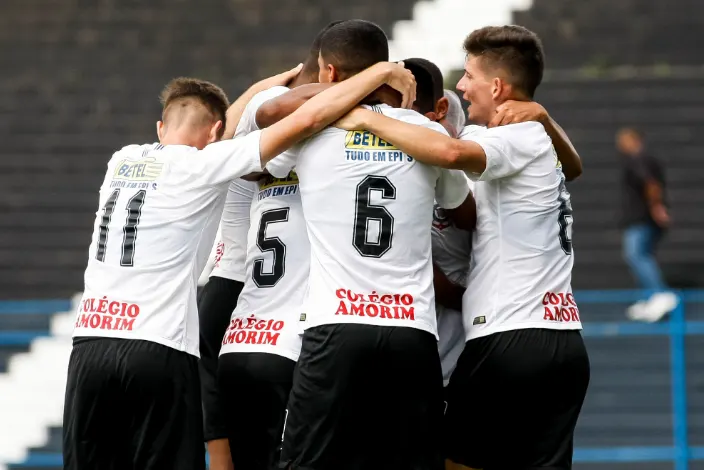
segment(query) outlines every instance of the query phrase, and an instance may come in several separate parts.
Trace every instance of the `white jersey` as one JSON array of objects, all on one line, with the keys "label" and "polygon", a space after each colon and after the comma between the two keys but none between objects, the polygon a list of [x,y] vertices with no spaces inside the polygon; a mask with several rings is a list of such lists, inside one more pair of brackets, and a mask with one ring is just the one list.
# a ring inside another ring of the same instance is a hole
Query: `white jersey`
[{"label": "white jersey", "polygon": [[[238,179],[231,182],[226,198],[218,234],[212,254],[213,268],[209,276],[216,276],[241,282],[245,282],[245,262],[247,247],[247,240],[250,223],[250,209],[257,187],[257,183]],[[234,138],[239,138],[259,129],[255,120],[256,111],[262,103],[289,90],[288,88],[277,86],[259,93],[255,95],[246,108],[235,131]]]},{"label": "white jersey", "polygon": [[296,173],[292,171],[288,178],[278,179],[270,176],[260,181],[258,192],[252,205],[246,264],[246,281],[222,343],[221,354],[232,352],[263,352],[277,354],[297,361],[301,345],[298,323],[308,283],[310,260],[310,251]]},{"label": "white jersey", "polygon": [[571,275],[574,259],[571,239],[572,213],[569,194],[551,140],[540,123],[528,122],[489,129],[477,126],[468,126],[459,137],[463,140],[472,140],[483,147],[487,160],[486,169],[481,175],[467,174],[477,180],[474,193],[477,206],[477,226],[472,240],[473,247],[468,286],[463,299],[464,322],[468,340],[503,331],[530,328],[563,329],[567,330],[582,329],[579,313],[571,288]]},{"label": "white jersey", "polygon": [[216,276],[244,283],[245,277],[245,260],[247,245],[247,235],[250,223],[250,208],[257,183],[238,179],[230,183],[227,193],[220,223],[218,234],[213,251],[213,268],[209,276]]},{"label": "white jersey", "polygon": [[[304,329],[326,324],[349,323],[411,327],[437,334],[431,258],[430,229],[434,197],[446,208],[455,208],[464,201],[469,191],[467,180],[462,173],[424,165],[372,134],[361,131],[348,132],[335,128],[328,128],[270,162],[267,169],[276,176],[285,175],[294,164],[300,180],[301,197],[311,248],[311,262],[309,292],[301,319]],[[413,111],[376,105],[375,110],[391,117],[446,133],[442,127]]]},{"label": "white jersey", "polygon": [[[470,233],[455,226],[442,208],[436,205],[434,209],[434,214],[432,226],[432,253],[433,261],[448,278],[452,282],[466,287],[467,277],[469,266],[471,247]],[[441,361],[444,383],[447,384],[459,357],[464,348],[465,340],[462,312],[447,308],[436,302],[436,307],[438,327],[438,348]]]},{"label": "white jersey", "polygon": [[[270,176],[264,178],[258,182],[254,200],[250,201],[252,222],[248,232],[245,284],[224,336],[220,353],[241,352],[261,352],[277,354],[296,361],[300,352],[301,344],[298,323],[307,287],[310,262],[310,248],[302,208],[297,175],[293,172],[281,179]],[[255,120],[256,111],[263,102],[286,91],[286,87],[276,87],[255,96],[246,108],[241,121],[242,132],[248,132],[257,127]]]},{"label": "white jersey", "polygon": [[192,147],[177,145],[163,146],[159,144],[127,146],[114,154],[109,162],[105,179],[101,187],[88,264],[85,274],[85,291],[78,309],[74,337],[93,336],[148,340],[199,356],[199,335],[196,299],[196,285],[213,244],[228,184],[233,179],[252,172],[261,171],[259,147],[260,131],[245,138],[212,144],[200,151]]}]

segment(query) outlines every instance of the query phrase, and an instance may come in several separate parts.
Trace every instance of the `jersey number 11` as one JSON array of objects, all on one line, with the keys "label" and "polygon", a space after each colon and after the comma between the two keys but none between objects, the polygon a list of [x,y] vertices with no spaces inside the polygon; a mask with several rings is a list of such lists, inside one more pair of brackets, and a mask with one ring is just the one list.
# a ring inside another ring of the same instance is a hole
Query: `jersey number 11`
[{"label": "jersey number 11", "polygon": [[[140,190],[129,200],[126,207],[127,213],[126,221],[123,227],[123,237],[120,264],[121,266],[132,267],[134,262],[134,255],[141,212],[145,200],[146,190]],[[110,222],[118,199],[120,194],[120,188],[113,191],[103,207],[103,213],[99,229],[98,245],[96,252],[96,258],[98,261],[105,262],[106,251],[108,239]]]}]

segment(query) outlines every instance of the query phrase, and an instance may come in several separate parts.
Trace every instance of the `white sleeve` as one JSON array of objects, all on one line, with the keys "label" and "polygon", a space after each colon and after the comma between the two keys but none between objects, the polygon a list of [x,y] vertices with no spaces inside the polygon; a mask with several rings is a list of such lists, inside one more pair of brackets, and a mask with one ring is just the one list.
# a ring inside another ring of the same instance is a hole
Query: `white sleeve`
[{"label": "white sleeve", "polygon": [[440,207],[447,209],[454,209],[461,205],[465,200],[470,191],[470,183],[464,173],[460,170],[440,169],[440,174],[436,184],[435,194],[435,198]]},{"label": "white sleeve", "polygon": [[277,178],[285,178],[296,165],[299,155],[304,144],[302,142],[295,145],[268,162],[265,168],[271,175]]},{"label": "white sleeve", "polygon": [[254,131],[246,136],[236,139],[222,141],[208,145],[202,150],[198,151],[196,155],[187,155],[188,161],[182,163],[191,175],[191,182],[200,185],[219,185],[241,177],[250,173],[262,171],[260,151],[260,143],[261,131]]},{"label": "white sleeve", "polygon": [[289,91],[289,88],[282,86],[276,86],[260,92],[253,96],[249,103],[247,104],[236,129],[234,136],[236,138],[246,135],[256,130],[260,130],[256,120],[256,114],[259,108],[266,102]]},{"label": "white sleeve", "polygon": [[482,133],[462,133],[460,139],[475,142],[483,148],[486,156],[486,167],[483,173],[479,174],[467,172],[468,176],[474,180],[487,181],[508,177],[521,171],[541,154],[541,146],[544,142],[545,132],[541,124],[536,122],[528,122],[487,129]]}]

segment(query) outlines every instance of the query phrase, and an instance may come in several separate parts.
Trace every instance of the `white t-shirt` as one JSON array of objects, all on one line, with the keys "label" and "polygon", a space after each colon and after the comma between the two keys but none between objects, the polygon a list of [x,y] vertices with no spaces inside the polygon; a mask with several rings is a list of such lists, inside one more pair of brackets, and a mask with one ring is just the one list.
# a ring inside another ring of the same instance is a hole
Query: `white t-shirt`
[{"label": "white t-shirt", "polygon": [[[245,281],[245,262],[247,246],[247,240],[250,223],[250,209],[257,187],[257,183],[240,179],[236,179],[230,184],[226,198],[217,238],[211,254],[213,266],[210,276],[216,276],[241,282]],[[277,86],[261,92],[254,96],[246,108],[235,131],[234,138],[239,138],[259,129],[256,123],[256,110],[265,102],[288,91],[287,87]]]},{"label": "white t-shirt", "polygon": [[[301,318],[303,329],[326,324],[349,323],[411,327],[437,334],[431,258],[430,229],[434,196],[445,208],[455,208],[464,201],[469,191],[467,180],[463,174],[421,164],[371,133],[360,131],[347,132],[336,128],[328,128],[270,162],[266,169],[275,176],[285,175],[294,165],[300,180],[301,197],[311,248],[311,264],[308,296]],[[413,111],[375,105],[375,110],[393,118],[420,125],[446,133],[440,125]]]},{"label": "white t-shirt", "polygon": [[196,285],[212,247],[221,213],[227,187],[232,179],[261,170],[259,146],[260,132],[255,132],[244,138],[211,144],[201,151],[189,146],[152,144],[128,146],[112,155],[99,195],[99,203],[85,277],[85,290],[78,309],[74,337],[93,336],[148,340],[199,356],[199,335],[196,299]]},{"label": "white t-shirt", "polygon": [[247,233],[249,229],[250,221],[249,213],[252,199],[256,188],[256,183],[238,179],[229,184],[218,232],[213,251],[213,268],[210,275],[241,282],[245,281],[245,260],[247,244]]},{"label": "white t-shirt", "polygon": [[[300,353],[301,344],[298,323],[307,287],[310,262],[310,248],[302,208],[297,174],[293,172],[281,179],[269,176],[258,182],[254,201],[250,200],[252,222],[248,232],[245,284],[222,342],[221,354],[236,352],[261,352],[277,354],[295,361]],[[256,111],[263,102],[286,91],[286,87],[277,87],[255,95],[245,110],[240,124],[249,123],[242,132],[248,132],[257,127],[255,121]]]},{"label": "white t-shirt", "polygon": [[472,243],[473,247],[468,286],[463,299],[464,322],[468,340],[503,331],[530,328],[565,329],[581,329],[579,311],[572,294],[571,275],[574,259],[571,240],[572,214],[569,194],[551,140],[540,123],[530,122],[489,129],[477,126],[468,126],[459,137],[463,140],[471,140],[482,146],[487,156],[486,170],[480,175],[467,173],[477,181],[474,194],[477,205],[477,224]]},{"label": "white t-shirt", "polygon": [[[434,209],[432,227],[432,253],[433,261],[446,276],[452,282],[466,287],[471,249],[471,235],[468,231],[457,228],[452,222],[443,209],[436,205]],[[436,307],[438,327],[438,349],[441,361],[444,383],[447,384],[466,342],[463,321],[462,312],[447,308],[436,302]]]},{"label": "white t-shirt", "polygon": [[252,204],[246,264],[246,280],[222,343],[221,354],[233,352],[263,352],[277,354],[296,361],[300,352],[301,342],[298,323],[307,288],[310,264],[310,250],[299,190],[298,178],[294,171],[287,178],[279,179],[270,176],[259,182],[259,190]]}]

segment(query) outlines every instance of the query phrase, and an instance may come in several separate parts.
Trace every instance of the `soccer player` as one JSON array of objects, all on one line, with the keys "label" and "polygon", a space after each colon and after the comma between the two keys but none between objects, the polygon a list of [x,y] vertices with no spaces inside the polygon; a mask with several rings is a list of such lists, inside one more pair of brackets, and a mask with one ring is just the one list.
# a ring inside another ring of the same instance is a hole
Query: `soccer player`
[{"label": "soccer player", "polygon": [[[478,215],[467,289],[462,300],[467,342],[449,384],[446,429],[448,468],[571,468],[574,429],[589,382],[589,361],[581,335],[579,312],[570,288],[573,261],[571,231],[572,213],[563,171],[574,177],[582,170],[578,157],[555,124],[546,116],[541,123],[532,122],[488,128],[469,125],[457,140],[365,110],[357,110],[337,124],[348,129],[366,129],[422,162],[463,170],[477,181],[475,188]],[[507,100],[530,101],[543,76],[543,50],[537,35],[519,26],[485,27],[470,34],[464,45],[467,55],[464,76],[457,85],[470,105],[470,121],[485,125],[514,119],[501,108]],[[554,144],[563,163],[559,169]]]},{"label": "soccer player", "polygon": [[[424,165],[371,134],[328,128],[270,163],[267,167],[273,176],[282,177],[295,165],[311,248],[309,291],[300,319],[304,334],[289,403],[280,466],[293,469],[438,468],[438,429],[442,415],[442,374],[437,350],[430,237],[434,196],[447,210],[457,210],[468,198],[469,190],[465,175]],[[323,36],[320,54],[320,82],[346,82],[365,67],[388,58],[387,37],[377,25],[361,20],[348,20],[329,29]],[[379,104],[374,106],[375,111],[446,134],[443,127],[414,112]]]},{"label": "soccer player", "polygon": [[160,144],[126,146],[110,159],[100,198],[86,272],[84,295],[78,308],[73,350],[70,358],[64,412],[64,468],[69,469],[86,468],[197,469],[205,466],[201,404],[197,366],[199,352],[196,283],[214,241],[226,188],[233,179],[262,170],[262,166],[291,145],[328,125],[366,96],[359,91],[387,84],[402,92],[406,100],[413,100],[415,84],[412,74],[396,64],[383,63],[370,68],[349,81],[330,88],[275,125],[242,138],[215,143],[221,137],[228,101],[220,87],[195,79],[176,79],[162,92],[163,116],[157,127]]},{"label": "soccer player", "polygon": [[[302,211],[296,173],[292,172],[284,178],[262,177],[255,185],[254,201],[250,196],[247,210],[252,222],[245,239],[247,248],[244,284],[236,310],[230,311],[217,343],[220,354],[218,370],[218,382],[221,394],[227,397],[220,412],[229,446],[228,455],[216,455],[211,451],[211,467],[222,468],[220,460],[230,461],[234,468],[269,470],[277,463],[288,397],[290,391],[295,363],[300,352],[300,337],[297,326],[309,274],[310,248]],[[288,91],[287,86],[275,86],[253,96],[239,121],[235,137],[243,136],[260,128],[256,118],[258,110],[265,102]],[[301,71],[289,88],[318,82],[318,58],[322,34],[336,22],[324,27],[315,39]]]},{"label": "soccer player", "polygon": [[[301,344],[294,348],[296,357],[290,358],[290,353],[286,355],[291,369],[281,374],[281,366],[264,377],[279,377],[270,386],[276,388],[279,395],[283,396],[283,403],[276,403],[275,409],[280,408],[281,418],[270,424],[260,416],[248,421],[237,403],[241,392],[252,391],[240,385],[233,390],[228,389],[224,393],[227,399],[223,401],[217,378],[219,356],[224,336],[241,294],[249,301],[247,309],[266,314],[266,309],[278,303],[284,304],[291,293],[283,291],[277,301],[274,297],[277,283],[261,286],[252,282],[252,272],[247,273],[245,266],[250,226],[250,212],[255,194],[261,192],[258,183],[238,179],[230,184],[220,226],[220,232],[212,256],[215,260],[210,279],[199,298],[200,338],[201,358],[199,364],[204,417],[204,437],[208,445],[211,469],[231,468],[236,458],[235,467],[256,469],[271,466],[273,453],[281,439],[285,402],[288,396],[287,383],[290,388],[293,366]],[[254,85],[248,92],[260,90],[247,105],[247,112],[238,114],[237,101],[228,112],[229,124],[224,133],[224,138],[240,138],[259,128],[256,121],[256,111],[262,103],[289,90],[287,86],[277,85],[268,79]],[[324,27],[315,39],[305,62],[297,75],[291,77],[291,88],[318,81],[318,58],[321,34],[333,24]],[[298,282],[300,278],[291,272],[300,269],[307,279],[309,249],[304,225],[302,237],[291,234],[294,240],[303,239],[304,246],[285,245],[296,255],[306,253],[304,262],[287,265],[287,281]],[[250,265],[254,259],[273,255],[266,241],[261,245],[255,234],[250,245]],[[237,368],[224,373],[227,384],[241,380],[243,373]],[[266,372],[254,364],[254,370],[245,367],[246,376],[251,377],[259,371]],[[257,391],[249,396],[248,401],[270,397]],[[238,418],[228,420],[228,411],[234,407],[238,408]],[[261,221],[256,219],[252,229],[257,230]],[[241,434],[237,433],[244,425],[248,432]],[[287,224],[287,235],[294,228]],[[298,289],[305,289],[305,283],[301,283]],[[272,403],[265,403],[266,408],[272,408]],[[291,197],[298,198],[298,193],[294,192]],[[255,406],[247,409],[255,413]],[[233,132],[233,122],[238,124]],[[264,362],[270,357],[267,353]]]}]

